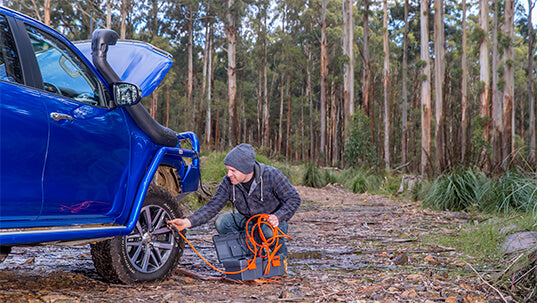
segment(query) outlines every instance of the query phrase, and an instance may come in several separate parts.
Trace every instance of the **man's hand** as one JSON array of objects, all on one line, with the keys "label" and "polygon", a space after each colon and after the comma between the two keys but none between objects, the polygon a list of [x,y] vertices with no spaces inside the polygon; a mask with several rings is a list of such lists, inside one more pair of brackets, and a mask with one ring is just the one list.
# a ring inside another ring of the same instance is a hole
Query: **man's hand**
[{"label": "man's hand", "polygon": [[177,219],[169,220],[168,223],[173,225],[174,226],[180,231],[181,231],[192,226],[192,224],[190,220],[186,218],[175,218]]},{"label": "man's hand", "polygon": [[272,214],[270,215],[269,216],[267,220],[273,227],[277,227],[279,224],[279,220],[277,216]]}]

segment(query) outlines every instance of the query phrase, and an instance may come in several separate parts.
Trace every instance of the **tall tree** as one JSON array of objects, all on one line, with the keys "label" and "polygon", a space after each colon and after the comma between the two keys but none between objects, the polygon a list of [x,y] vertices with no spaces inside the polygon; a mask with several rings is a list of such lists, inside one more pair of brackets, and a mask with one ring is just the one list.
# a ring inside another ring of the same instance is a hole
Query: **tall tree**
[{"label": "tall tree", "polygon": [[405,23],[403,35],[403,44],[402,67],[402,71],[401,69],[402,77],[402,125],[401,146],[402,162],[407,164],[408,156],[408,152],[407,141],[408,131],[407,127],[408,117],[408,98],[407,79],[408,75],[407,71],[408,67],[408,45],[409,23],[409,0],[405,0],[404,9],[404,21]]},{"label": "tall tree", "polygon": [[320,99],[321,124],[320,137],[320,151],[324,158],[326,157],[325,153],[326,149],[326,113],[326,91],[328,68],[327,38],[326,22],[327,8],[327,0],[322,0],[321,23],[321,41],[320,45],[321,51],[321,60]]},{"label": "tall tree", "polygon": [[363,62],[362,87],[362,91],[363,107],[366,114],[370,117],[371,121],[370,125],[371,129],[371,142],[374,142],[375,136],[374,102],[371,96],[371,67],[370,63],[369,40],[369,0],[364,0],[363,23],[363,49],[362,47]]},{"label": "tall tree", "polygon": [[390,111],[390,96],[389,92],[390,80],[390,62],[389,58],[390,54],[389,50],[388,31],[388,15],[387,0],[383,0],[383,41],[384,59],[383,78],[384,92],[384,157],[385,169],[390,170],[390,119],[389,115]]},{"label": "tall tree", "polygon": [[444,104],[443,95],[445,62],[444,61],[445,54],[444,47],[444,31],[443,8],[444,10],[443,0],[435,0],[434,30],[435,36],[435,59],[434,66],[435,76],[434,80],[435,90],[435,170],[438,175],[442,172],[444,164],[444,150],[445,146],[444,139]]},{"label": "tall tree", "polygon": [[227,0],[226,22],[225,29],[227,40],[227,52],[228,64],[227,68],[228,84],[228,99],[229,103],[228,116],[228,133],[229,137],[228,146],[232,147],[237,144],[236,129],[236,96],[237,92],[236,73],[236,50],[237,38],[236,15],[235,0]]},{"label": "tall tree", "polygon": [[344,91],[345,123],[345,136],[347,137],[350,133],[351,119],[354,112],[354,37],[353,33],[354,29],[353,22],[353,0],[343,0],[343,54],[347,57],[347,61],[344,66]]},{"label": "tall tree", "polygon": [[422,63],[421,98],[421,128],[422,132],[421,137],[421,172],[423,176],[430,174],[430,162],[429,160],[431,152],[431,103],[430,80],[430,67],[428,29],[428,13],[429,9],[427,0],[421,0],[420,9],[420,41],[421,49],[420,56]]},{"label": "tall tree", "polygon": [[[206,48],[205,52],[206,58],[206,66],[203,67],[206,71],[203,81],[206,87],[206,93],[205,97],[207,102],[206,113],[205,138],[206,147],[210,147],[211,141],[211,133],[212,129],[211,124],[212,86],[213,62],[213,46],[212,41],[213,39],[212,34],[213,30],[211,21],[207,23]],[[204,88],[202,91],[205,92]],[[204,95],[202,92],[202,96]]]},{"label": "tall tree", "polygon": [[504,121],[503,148],[503,154],[504,158],[511,156],[514,144],[514,129],[513,125],[514,121],[513,117],[514,111],[513,112],[514,104],[514,54],[513,50],[514,4],[514,0],[505,0],[503,33],[509,42],[505,44],[504,53],[504,80],[503,103],[504,101],[503,110]]},{"label": "tall tree", "polygon": [[496,167],[503,159],[502,135],[503,133],[503,104],[502,97],[499,90],[499,78],[498,69],[500,65],[500,58],[498,46],[498,29],[499,4],[499,0],[494,0],[493,8],[494,10],[493,14],[492,33],[492,104],[493,114],[492,112],[493,128],[492,144],[493,152],[493,163]]},{"label": "tall tree", "polygon": [[481,33],[481,37],[479,53],[480,79],[480,116],[486,123],[484,126],[484,139],[489,142],[490,124],[487,119],[490,117],[490,77],[489,54],[489,41],[488,37],[489,29],[489,7],[488,0],[480,0],[480,4],[479,8],[480,12],[479,17],[479,24]]},{"label": "tall tree", "polygon": [[52,25],[51,24],[51,0],[44,0],[44,6],[43,4],[44,12],[44,24],[48,26]]},{"label": "tall tree", "polygon": [[187,73],[188,77],[187,86],[187,101],[190,106],[191,104],[192,112],[192,119],[191,117],[192,126],[196,127],[196,102],[193,102],[193,95],[192,97],[193,87],[194,72],[193,61],[193,46],[194,24],[194,9],[192,4],[188,4],[186,7],[188,11],[188,17],[187,21],[188,25],[188,69]]},{"label": "tall tree", "polygon": [[120,39],[126,39],[127,17],[128,11],[130,8],[128,1],[129,0],[122,0],[120,10],[121,14],[120,25]]},{"label": "tall tree", "polygon": [[461,86],[461,112],[461,133],[462,131],[461,140],[461,159],[463,163],[467,160],[467,156],[469,145],[469,110],[468,87],[468,74],[467,51],[467,37],[466,14],[467,10],[466,5],[466,0],[462,0],[462,38],[461,63],[462,67]]},{"label": "tall tree", "polygon": [[535,4],[532,0],[528,0],[528,5],[529,9],[528,16],[528,60],[528,91],[529,113],[529,138],[530,142],[529,146],[530,156],[530,161],[535,162],[537,161],[536,141],[535,104],[536,100],[534,94],[533,66],[534,50],[534,34],[532,22],[533,13],[533,9]]}]

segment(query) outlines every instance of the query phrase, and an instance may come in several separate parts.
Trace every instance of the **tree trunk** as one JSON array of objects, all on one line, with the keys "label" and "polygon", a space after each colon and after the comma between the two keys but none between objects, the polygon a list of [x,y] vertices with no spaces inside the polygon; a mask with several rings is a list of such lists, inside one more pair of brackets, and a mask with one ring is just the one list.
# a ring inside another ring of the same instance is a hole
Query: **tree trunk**
[{"label": "tree trunk", "polygon": [[44,0],[44,8],[43,6],[44,12],[44,24],[48,26],[52,25],[51,24],[51,20],[50,16],[51,10],[51,0]]},{"label": "tree trunk", "polygon": [[209,49],[208,54],[207,71],[208,69],[207,86],[207,92],[206,97],[207,101],[206,118],[206,143],[209,149],[210,148],[211,132],[212,129],[211,124],[212,120],[211,115],[212,93],[212,79],[214,74],[213,69],[213,57],[212,34],[212,25],[209,32],[209,42],[208,47]]},{"label": "tree trunk", "polygon": [[227,11],[226,15],[227,23],[225,27],[228,46],[227,52],[228,56],[228,70],[227,68],[228,83],[229,116],[228,128],[229,138],[228,147],[234,147],[236,144],[236,105],[236,93],[237,89],[236,84],[236,53],[237,33],[237,29],[235,23],[235,17],[232,9],[235,0],[227,0]]},{"label": "tree trunk", "polygon": [[374,114],[373,102],[371,96],[371,78],[369,48],[369,0],[364,0],[363,25],[363,30],[364,34],[363,41],[363,47],[362,51],[363,57],[363,61],[362,86],[362,90],[363,108],[366,115],[370,118],[371,122],[371,142],[374,142],[375,135]]},{"label": "tree trunk", "polygon": [[126,25],[127,13],[129,9],[127,5],[127,0],[122,0],[121,11],[120,31],[120,39],[126,39]]},{"label": "tree trunk", "polygon": [[423,176],[430,175],[430,163],[429,159],[431,154],[431,109],[430,76],[429,42],[428,35],[428,0],[421,0],[420,13],[421,20],[420,21],[421,51],[420,58],[426,64],[422,67],[421,96],[421,122],[422,126],[421,143],[421,172]]},{"label": "tree trunk", "polygon": [[336,157],[335,152],[336,154],[337,130],[337,115],[336,94],[335,81],[333,80],[331,81],[330,96],[330,142],[329,140],[331,146],[328,159],[330,160],[332,167],[336,161]]},{"label": "tree trunk", "polygon": [[502,136],[503,132],[503,103],[498,89],[499,79],[498,70],[500,61],[498,45],[498,25],[499,1],[495,0],[493,6],[494,12],[492,28],[492,87],[493,133],[492,139],[493,157],[492,161],[494,166],[498,166],[503,160]]},{"label": "tree trunk", "polygon": [[468,88],[468,74],[467,51],[467,40],[466,17],[466,0],[462,0],[462,43],[461,62],[462,68],[461,91],[462,98],[461,103],[461,150],[461,160],[464,164],[468,159],[469,135],[469,116],[468,118],[469,111]]},{"label": "tree trunk", "polygon": [[263,17],[263,29],[264,33],[263,38],[263,95],[264,99],[263,106],[263,135],[262,146],[268,147],[270,143],[270,130],[269,121],[270,117],[268,99],[268,81],[267,76],[268,78],[267,71],[268,66],[267,55],[267,15],[265,9],[265,13]]},{"label": "tree trunk", "polygon": [[156,119],[156,114],[158,107],[157,102],[158,104],[158,91],[156,90],[151,94],[152,98],[151,100],[150,115],[154,118],[152,119]]},{"label": "tree trunk", "polygon": [[308,155],[309,156],[308,160],[312,159],[314,155],[314,143],[313,120],[313,101],[311,89],[311,71],[312,57],[312,53],[308,46],[305,48],[307,57],[307,64],[306,71],[307,69],[306,90],[306,94],[309,104],[309,115],[310,145],[310,149]]},{"label": "tree trunk", "polygon": [[407,142],[408,132],[407,128],[408,116],[408,104],[407,77],[408,61],[407,57],[408,49],[409,17],[409,0],[405,0],[404,17],[405,23],[403,37],[402,79],[402,125],[401,146],[402,162],[403,164],[407,163],[408,159],[408,153]]},{"label": "tree trunk", "polygon": [[354,56],[353,15],[353,0],[343,0],[343,53],[348,59],[344,66],[344,102],[345,114],[344,112],[345,121],[344,138],[348,137],[350,133],[351,122],[352,116],[354,113]]},{"label": "tree trunk", "polygon": [[111,29],[112,19],[112,0],[107,0],[106,3],[107,8],[106,23],[106,29]]},{"label": "tree trunk", "polygon": [[320,152],[323,158],[322,163],[326,158],[325,151],[326,141],[326,99],[326,89],[328,69],[327,41],[326,30],[326,20],[327,0],[322,0],[321,25],[321,66],[320,93],[321,129],[320,148]]},{"label": "tree trunk", "polygon": [[504,158],[510,157],[513,151],[514,139],[513,133],[514,129],[513,125],[514,119],[512,118],[514,105],[514,69],[513,65],[514,60],[513,43],[513,33],[514,1],[512,0],[505,0],[504,25],[504,36],[510,40],[504,51],[504,93],[503,97],[504,101],[504,129],[503,142],[504,150],[503,154]]},{"label": "tree trunk", "polygon": [[169,125],[169,114],[170,102],[169,88],[169,84],[167,84],[166,87],[166,106],[167,104],[166,111],[166,126],[168,129]]},{"label": "tree trunk", "polygon": [[278,132],[277,149],[275,149],[279,152],[281,152],[283,139],[282,141],[283,133],[283,117],[284,97],[284,86],[285,76],[282,75],[280,87],[280,100],[279,121],[279,128]]},{"label": "tree trunk", "polygon": [[189,5],[188,8],[189,12],[188,25],[188,69],[187,74],[188,72],[187,93],[187,100],[188,104],[187,106],[192,108],[192,117],[191,119],[194,127],[194,131],[197,131],[196,125],[197,127],[196,118],[196,102],[193,102],[192,91],[193,93],[193,79],[194,75],[193,66],[193,27],[194,17],[192,5]]},{"label": "tree trunk", "polygon": [[286,160],[289,161],[290,151],[290,147],[291,139],[290,141],[291,129],[290,125],[291,119],[291,96],[290,92],[291,78],[289,75],[287,78],[287,86],[286,91],[287,89],[288,107],[287,113],[286,138]]},{"label": "tree trunk", "polygon": [[390,140],[390,119],[389,114],[390,110],[389,93],[390,77],[389,62],[389,58],[390,52],[389,52],[388,29],[387,0],[383,0],[383,39],[384,61],[383,75],[384,93],[384,155],[385,169],[388,170],[390,169],[390,150],[389,146]]},{"label": "tree trunk", "polygon": [[528,87],[529,117],[529,157],[531,162],[537,162],[536,139],[536,134],[535,111],[535,104],[533,76],[533,65],[534,43],[534,34],[532,22],[533,10],[535,4],[532,0],[528,0],[529,13],[528,16],[528,72]]},{"label": "tree trunk", "polygon": [[443,0],[435,0],[434,33],[435,31],[435,62],[434,66],[435,74],[435,140],[435,170],[438,175],[440,175],[444,168],[445,157],[444,154],[444,104],[443,95],[445,62],[444,61],[444,39]]},{"label": "tree trunk", "polygon": [[[480,71],[480,85],[481,89],[480,96],[480,117],[487,120],[490,116],[490,78],[489,55],[489,43],[488,34],[489,30],[488,26],[489,20],[489,7],[488,0],[480,0],[480,6],[479,25],[483,33],[483,36],[480,43],[479,57]],[[483,127],[484,138],[488,143],[490,140],[490,123],[487,122]]]}]

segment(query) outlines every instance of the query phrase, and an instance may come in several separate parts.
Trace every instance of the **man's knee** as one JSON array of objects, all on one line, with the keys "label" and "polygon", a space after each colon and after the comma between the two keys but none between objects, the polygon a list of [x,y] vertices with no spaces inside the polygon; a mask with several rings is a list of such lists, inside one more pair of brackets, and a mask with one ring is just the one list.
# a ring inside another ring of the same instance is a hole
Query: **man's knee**
[{"label": "man's knee", "polygon": [[236,223],[236,219],[234,218],[232,213],[225,213],[218,216],[215,221],[215,227],[218,233],[222,234],[225,233],[235,232],[239,230],[239,228]]}]

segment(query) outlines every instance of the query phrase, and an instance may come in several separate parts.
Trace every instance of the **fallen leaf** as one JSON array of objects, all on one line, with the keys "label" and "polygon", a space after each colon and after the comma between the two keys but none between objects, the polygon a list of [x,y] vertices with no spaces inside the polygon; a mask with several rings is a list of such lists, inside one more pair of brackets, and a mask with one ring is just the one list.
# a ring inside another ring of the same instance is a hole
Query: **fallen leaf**
[{"label": "fallen leaf", "polygon": [[418,297],[418,294],[415,289],[411,289],[404,291],[402,294],[402,296],[407,297],[414,298]]},{"label": "fallen leaf", "polygon": [[472,290],[474,289],[470,286],[466,284],[462,283],[461,285],[460,283],[460,287],[465,289],[468,290]]},{"label": "fallen leaf", "polygon": [[189,277],[185,277],[184,279],[184,283],[186,284],[190,284],[191,285],[195,283],[194,281],[195,280]]},{"label": "fallen leaf", "polygon": [[470,293],[465,296],[463,300],[464,303],[484,303],[488,301],[483,297],[476,295]]},{"label": "fallen leaf", "polygon": [[407,276],[406,275],[406,279],[412,281],[420,280],[424,278],[425,277],[421,274],[411,274]]},{"label": "fallen leaf", "polygon": [[449,296],[451,297],[446,298],[445,303],[457,303],[457,298],[453,296]]},{"label": "fallen leaf", "polygon": [[426,256],[424,259],[425,262],[433,264],[437,264],[438,263],[435,258],[434,258],[431,256]]}]

